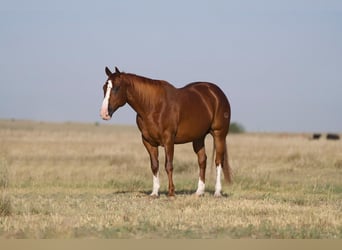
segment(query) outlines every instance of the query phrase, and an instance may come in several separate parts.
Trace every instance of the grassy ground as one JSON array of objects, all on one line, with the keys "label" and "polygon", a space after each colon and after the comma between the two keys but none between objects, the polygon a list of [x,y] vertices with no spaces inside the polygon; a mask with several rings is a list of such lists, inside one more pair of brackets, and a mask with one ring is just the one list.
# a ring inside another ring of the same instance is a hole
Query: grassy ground
[{"label": "grassy ground", "polygon": [[[140,135],[135,127],[130,127],[89,124],[53,124],[2,120],[0,124],[0,237],[7,238],[210,238],[342,238],[342,142],[325,140],[311,141],[303,134],[256,134],[228,135],[230,159],[235,174],[234,184],[224,187],[224,197],[219,199],[213,197],[215,172],[208,166],[207,177],[207,191],[204,197],[196,198],[192,194],[197,188],[198,173],[197,160],[190,144],[178,145],[175,152],[174,178],[176,189],[176,199],[170,199],[166,196],[167,186],[166,174],[161,170],[161,196],[157,199],[151,199],[148,195],[152,187],[152,179],[148,156],[141,142]],[[210,135],[207,140],[207,152],[211,155],[212,143]],[[163,153],[161,148],[160,154],[163,163]]]}]

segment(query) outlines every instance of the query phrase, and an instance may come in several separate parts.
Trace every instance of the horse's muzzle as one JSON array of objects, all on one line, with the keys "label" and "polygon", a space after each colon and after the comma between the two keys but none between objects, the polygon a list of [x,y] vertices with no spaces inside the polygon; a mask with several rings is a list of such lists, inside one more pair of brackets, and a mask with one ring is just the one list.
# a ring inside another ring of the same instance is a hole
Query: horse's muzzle
[{"label": "horse's muzzle", "polygon": [[101,115],[102,119],[105,120],[110,120],[111,119],[111,115],[110,117],[107,113],[106,115]]},{"label": "horse's muzzle", "polygon": [[112,115],[109,114],[107,108],[106,110],[102,109],[100,113],[101,118],[104,120],[110,120]]}]

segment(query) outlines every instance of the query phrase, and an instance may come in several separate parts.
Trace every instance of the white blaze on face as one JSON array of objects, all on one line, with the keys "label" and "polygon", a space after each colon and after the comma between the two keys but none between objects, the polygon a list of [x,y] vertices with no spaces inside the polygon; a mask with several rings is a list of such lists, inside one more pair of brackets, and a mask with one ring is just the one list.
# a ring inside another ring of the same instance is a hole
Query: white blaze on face
[{"label": "white blaze on face", "polygon": [[100,114],[103,119],[105,120],[109,120],[111,117],[109,116],[108,109],[109,100],[112,87],[113,87],[112,82],[111,80],[108,80],[107,86],[107,90],[103,101]]},{"label": "white blaze on face", "polygon": [[221,184],[221,176],[222,168],[220,164],[216,167],[217,174],[216,178],[215,191],[214,195],[218,197],[221,196],[222,185]]}]

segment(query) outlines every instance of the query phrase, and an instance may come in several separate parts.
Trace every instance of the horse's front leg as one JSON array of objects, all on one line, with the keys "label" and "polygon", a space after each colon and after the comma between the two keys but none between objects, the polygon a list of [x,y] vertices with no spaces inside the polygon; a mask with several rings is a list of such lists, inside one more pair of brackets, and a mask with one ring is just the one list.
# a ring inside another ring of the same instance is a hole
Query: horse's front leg
[{"label": "horse's front leg", "polygon": [[165,144],[165,167],[168,177],[169,185],[168,192],[168,196],[173,197],[175,194],[175,188],[173,182],[173,163],[174,149],[174,145],[173,140],[170,140],[169,142]]},{"label": "horse's front leg", "polygon": [[153,146],[145,140],[143,138],[143,143],[149,154],[151,163],[151,168],[153,175],[153,189],[151,194],[149,194],[153,197],[158,197],[159,195],[160,182],[159,181],[159,168],[158,151],[158,147]]}]

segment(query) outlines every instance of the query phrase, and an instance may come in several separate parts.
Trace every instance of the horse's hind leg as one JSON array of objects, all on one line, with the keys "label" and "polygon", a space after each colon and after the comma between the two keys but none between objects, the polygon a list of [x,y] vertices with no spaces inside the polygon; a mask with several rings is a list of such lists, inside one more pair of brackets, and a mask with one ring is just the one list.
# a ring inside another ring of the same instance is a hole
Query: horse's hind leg
[{"label": "horse's hind leg", "polygon": [[213,134],[216,152],[215,162],[216,168],[216,178],[215,191],[214,196],[219,197],[221,196],[222,185],[221,184],[221,179],[222,167],[224,167],[224,154],[226,149],[225,134],[224,136],[220,133],[217,130],[215,133],[215,130]]},{"label": "horse's hind leg", "polygon": [[205,176],[206,166],[207,156],[206,156],[204,140],[206,138],[202,138],[193,142],[193,148],[198,157],[199,171],[199,177],[198,186],[197,190],[195,194],[199,196],[204,195],[205,187]]}]

